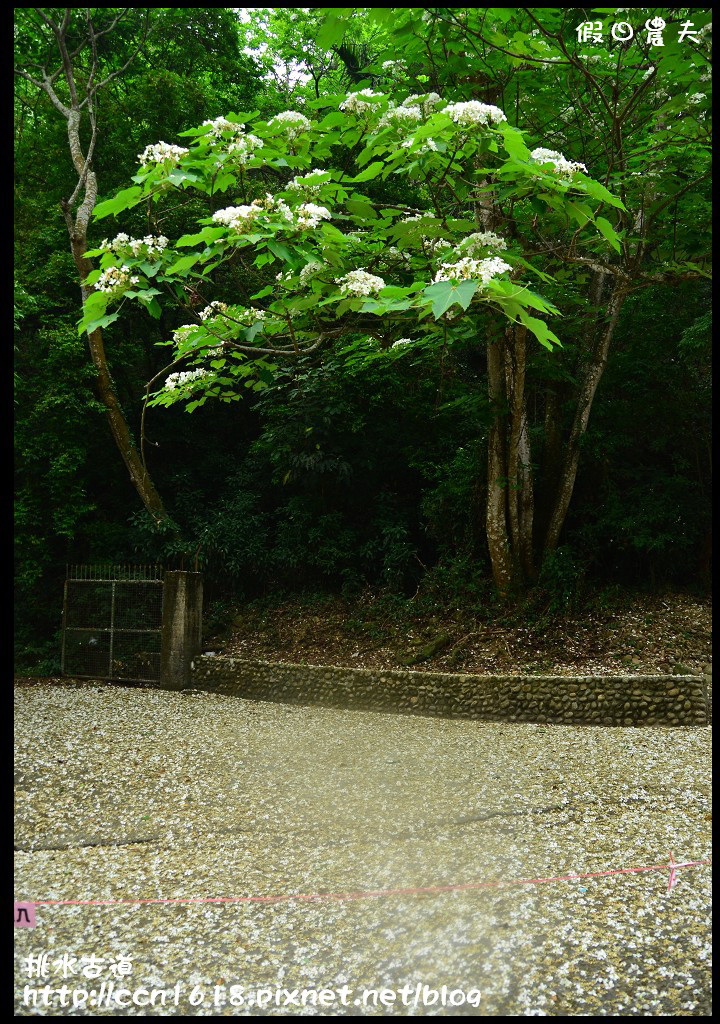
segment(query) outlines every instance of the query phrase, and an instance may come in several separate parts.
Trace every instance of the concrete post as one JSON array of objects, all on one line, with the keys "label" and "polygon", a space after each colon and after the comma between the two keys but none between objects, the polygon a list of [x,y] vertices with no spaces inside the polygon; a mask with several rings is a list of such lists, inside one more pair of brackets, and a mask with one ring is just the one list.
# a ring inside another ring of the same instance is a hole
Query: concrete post
[{"label": "concrete post", "polygon": [[191,661],[201,652],[202,636],[202,574],[196,572],[172,571],[164,574],[160,684],[165,689],[179,690],[191,686]]}]

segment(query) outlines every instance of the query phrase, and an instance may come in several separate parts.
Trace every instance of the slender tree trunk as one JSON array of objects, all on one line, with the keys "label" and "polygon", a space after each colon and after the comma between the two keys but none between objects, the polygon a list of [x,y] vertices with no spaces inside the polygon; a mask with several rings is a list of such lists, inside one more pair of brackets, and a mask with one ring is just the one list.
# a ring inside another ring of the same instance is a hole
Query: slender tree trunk
[{"label": "slender tree trunk", "polygon": [[[160,497],[141,459],[132,439],[124,414],[117,397],[106,359],[102,330],[98,328],[88,334],[88,344],[92,360],[96,370],[97,392],[106,409],[106,414],[112,435],[134,486],[145,507],[157,524],[167,521],[168,517]],[[92,268],[90,261],[84,255],[86,241],[71,237],[71,248],[81,281],[85,279]],[[93,290],[81,284],[81,293],[83,304]]]},{"label": "slender tree trunk", "polygon": [[[23,69],[16,69],[18,73],[44,91],[67,123],[69,150],[78,178],[73,194],[60,203],[66,222],[72,253],[80,278],[82,301],[86,300],[92,289],[83,284],[93,265],[86,257],[88,224],[97,200],[97,180],[92,164],[97,134],[94,100],[97,92],[128,65],[137,53],[117,72],[113,72],[103,81],[97,81],[97,38],[113,30],[122,16],[122,12],[116,16],[109,28],[97,34],[92,22],[90,9],[83,9],[91,52],[89,68],[84,67],[83,80],[86,90],[83,98],[79,93],[73,61],[79,50],[69,51],[67,37],[74,9],[65,9],[61,22],[54,21],[44,9],[34,9],[55,37],[61,62],[60,68],[50,76],[43,67],[41,79],[37,79]],[[117,397],[105,354],[102,332],[99,328],[88,334],[88,343],[96,374],[98,395],[105,406],[111,432],[137,493],[156,524],[170,522],[160,497],[135,447],[124,414]],[[79,131],[84,108],[87,112],[90,128],[90,140],[84,152]],[[63,103],[54,84],[62,72],[70,100]]]},{"label": "slender tree trunk", "polygon": [[493,418],[491,423],[488,442],[486,532],[494,581],[500,593],[505,594],[514,586],[515,575],[508,536],[507,505],[507,473],[505,435],[506,411],[504,368],[505,358],[505,337],[500,333],[497,337],[488,339],[487,350],[489,396]]},{"label": "slender tree trunk", "polygon": [[574,420],[566,447],[560,477],[543,548],[543,556],[552,553],[558,545],[560,534],[564,524],[574,487],[579,461],[582,441],[585,434],[596,391],[606,366],[608,354],[625,296],[622,286],[618,282],[614,289],[608,305],[608,319],[588,366],[578,398]]},{"label": "slender tree trunk", "polygon": [[510,413],[509,435],[507,446],[507,498],[513,561],[516,579],[532,579],[534,575],[533,536],[534,501],[525,385],[527,328],[521,325],[515,325],[506,329],[505,367],[506,388]]}]

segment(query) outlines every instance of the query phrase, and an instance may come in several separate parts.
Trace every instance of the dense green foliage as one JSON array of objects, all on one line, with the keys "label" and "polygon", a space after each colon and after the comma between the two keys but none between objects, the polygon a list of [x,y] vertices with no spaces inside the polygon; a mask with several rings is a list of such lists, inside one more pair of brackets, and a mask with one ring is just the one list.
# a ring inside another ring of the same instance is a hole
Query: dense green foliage
[{"label": "dense green foliage", "polygon": [[[554,9],[476,12],[458,9],[382,11],[262,9],[243,23],[228,9],[156,9],[142,51],[102,95],[95,166],[103,200],[92,236],[98,245],[115,211],[123,233],[178,238],[204,221],[210,234],[155,261],[103,253],[97,273],[116,263],[140,269],[139,301],[96,305],[120,402],[137,434],[146,384],[179,354],[174,371],[208,367],[214,375],[209,388],[152,386],[157,398],[146,414],[147,465],[179,532],[158,531],[139,507],[97,402],[84,340],[77,334],[80,290],[58,201],[75,187],[63,123],[45,97],[19,78],[17,108],[16,408],[18,645],[25,664],[53,663],[65,562],[200,558],[212,595],[247,596],[277,588],[355,591],[368,584],[411,595],[424,586],[459,602],[485,591],[490,569],[483,520],[488,485],[485,452],[492,419],[484,351],[476,342],[488,314],[487,295],[470,280],[433,282],[432,254],[377,210],[435,211],[422,235],[456,244],[473,230],[471,185],[493,169],[508,247],[501,254],[530,288],[520,309],[539,341],[527,361],[530,442],[542,511],[547,389],[558,395],[561,425],[568,426],[588,328],[588,266],[593,259],[633,276],[583,442],[579,473],[561,544],[543,565],[536,587],[565,606],[590,586],[609,582],[696,583],[708,572],[709,501],[708,125],[707,32],[698,44],[677,41],[677,25],[690,18],[698,28],[709,22],[709,11],[660,11],[673,30],[663,50],[575,43],[576,18]],[[476,99],[503,108],[508,120],[477,142],[439,112],[423,121],[441,151],[417,156],[391,124],[360,143],[361,119],[337,111],[347,92],[367,88],[383,96],[380,106],[435,91],[454,104]],[[332,208],[334,223],[300,236],[272,218],[243,238],[210,224],[213,211],[271,194],[298,208],[287,182],[320,166],[330,171],[304,199]],[[208,165],[236,135],[209,136],[203,120],[236,117],[265,142],[255,159],[208,185]],[[235,356],[207,358],[219,337],[205,334],[198,312],[213,300],[265,309],[267,323],[243,323],[220,337],[238,344]],[[134,184],[147,193],[176,172],[166,163],[138,172],[138,154],[161,139],[199,154],[179,163],[185,170],[154,204],[111,197]],[[281,344],[285,313],[295,320],[301,349],[324,330],[343,327],[331,343],[293,359],[251,355],[252,345]],[[601,127],[608,101],[625,105],[626,167],[611,166]],[[397,285],[371,297],[341,296],[336,280],[359,266]],[[289,145],[272,116],[291,108],[322,127]],[[529,153],[546,146],[589,168],[563,179]],[[17,45],[33,59],[40,31],[31,9],[17,9]],[[105,37],[108,68],[125,63],[130,31]],[[298,272],[320,255],[333,269],[302,290]],[[517,291],[507,274],[494,296],[499,314],[522,315],[506,299]],[[165,347],[179,325],[196,325],[187,344]],[[637,11],[624,16],[639,26],[657,11]],[[171,286],[161,306],[152,279]],[[280,292],[275,275],[290,271],[291,286]],[[594,86],[578,67],[578,52],[593,76]],[[347,231],[365,232],[353,250]]]}]

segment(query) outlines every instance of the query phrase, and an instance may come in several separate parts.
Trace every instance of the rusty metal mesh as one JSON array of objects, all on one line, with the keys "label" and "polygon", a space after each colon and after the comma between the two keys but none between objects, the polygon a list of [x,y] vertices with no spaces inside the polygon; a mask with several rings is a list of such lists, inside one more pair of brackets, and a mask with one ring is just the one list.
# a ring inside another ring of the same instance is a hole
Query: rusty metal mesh
[{"label": "rusty metal mesh", "polygon": [[159,682],[160,669],[163,583],[161,566],[86,566],[68,566],[64,597],[62,668],[63,674],[71,676],[144,682]]}]

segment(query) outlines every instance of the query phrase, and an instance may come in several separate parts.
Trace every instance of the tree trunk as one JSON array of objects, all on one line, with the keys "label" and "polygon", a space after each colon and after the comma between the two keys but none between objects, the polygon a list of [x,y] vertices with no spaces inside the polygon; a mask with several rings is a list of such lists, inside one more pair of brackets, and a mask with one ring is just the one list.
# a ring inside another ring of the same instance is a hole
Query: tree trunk
[{"label": "tree trunk", "polygon": [[516,580],[508,537],[507,506],[507,477],[505,437],[506,407],[504,388],[505,338],[500,334],[494,339],[489,337],[487,345],[489,395],[493,417],[490,428],[488,443],[487,496],[486,513],[486,532],[494,581],[500,594],[508,594]]},{"label": "tree trunk", "polygon": [[[97,136],[97,126],[94,102],[97,92],[124,69],[134,58],[140,47],[119,71],[112,72],[102,82],[97,79],[97,39],[115,28],[122,14],[117,15],[109,27],[98,33],[92,23],[90,9],[81,9],[86,21],[87,39],[91,52],[89,67],[83,65],[84,98],[79,92],[73,62],[82,46],[70,52],[68,39],[73,9],[65,9],[61,22],[55,22],[44,9],[35,9],[44,23],[54,34],[62,66],[51,76],[43,67],[41,79],[35,78],[23,68],[16,71],[46,93],[67,124],[69,152],[79,179],[72,196],[60,203],[66,222],[72,253],[80,278],[82,301],[93,291],[83,283],[93,266],[86,257],[88,224],[97,200],[97,182],[92,162]],[[161,500],[135,447],[107,365],[101,328],[88,333],[88,344],[97,375],[98,394],[106,409],[111,432],[139,496],[156,524],[171,523]],[[84,108],[87,112],[90,126],[90,139],[84,153],[79,132]],[[53,85],[62,71],[70,100],[64,103]]]},{"label": "tree trunk", "polygon": [[516,579],[532,579],[534,575],[533,532],[534,501],[525,387],[527,327],[515,325],[506,329],[505,366],[506,389],[510,412],[510,422],[507,449],[507,498],[513,561]]},{"label": "tree trunk", "polygon": [[608,305],[608,319],[586,371],[578,398],[574,420],[565,452],[559,481],[543,547],[543,557],[553,552],[557,547],[573,491],[579,462],[582,441],[585,434],[596,391],[606,365],[608,353],[625,296],[622,286],[618,282],[614,289]]},{"label": "tree trunk", "polygon": [[[107,418],[113,437],[127,469],[131,480],[146,509],[158,525],[169,520],[161,499],[140,457],[131,436],[123,411],[118,400],[106,360],[102,330],[97,328],[88,334],[88,343],[91,357],[97,373],[96,379],[99,398],[105,406]],[[83,256],[87,244],[72,237],[71,244],[74,258],[81,280],[85,279],[92,268],[90,262]],[[81,284],[81,294],[83,303],[91,293],[91,289]]]},{"label": "tree trunk", "polygon": [[[97,373],[97,389],[99,397],[105,406],[111,432],[134,487],[145,507],[157,525],[170,521],[163,503],[142,461],[133,441],[122,409],[118,400],[106,359],[102,330],[97,328],[88,334],[88,343],[91,357]],[[93,268],[85,254],[87,247],[87,227],[97,199],[97,184],[95,174],[90,165],[90,150],[87,157],[82,154],[79,135],[80,112],[72,108],[68,113],[68,133],[70,152],[79,177],[79,185],[84,191],[83,202],[73,217],[70,201],[61,202],[69,234],[72,254],[80,277],[82,302],[84,303],[93,290],[82,283]]]}]

